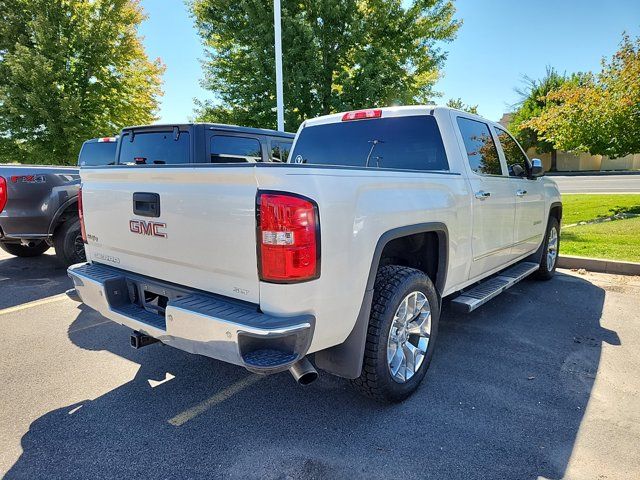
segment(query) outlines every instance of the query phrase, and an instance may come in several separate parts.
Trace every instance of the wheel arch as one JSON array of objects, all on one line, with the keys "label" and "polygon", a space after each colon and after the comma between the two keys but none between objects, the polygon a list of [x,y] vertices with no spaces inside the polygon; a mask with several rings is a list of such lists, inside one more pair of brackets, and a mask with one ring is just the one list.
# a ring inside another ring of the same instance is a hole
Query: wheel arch
[{"label": "wheel arch", "polygon": [[548,217],[554,216],[558,221],[560,223],[561,223],[562,217],[562,208],[563,210],[562,202],[553,202],[550,206],[549,213]]},{"label": "wheel arch", "polygon": [[543,248],[545,243],[545,239],[546,233],[549,227],[549,219],[553,217],[557,219],[559,224],[561,223],[562,215],[562,202],[552,202],[550,206],[549,211],[547,217],[547,223],[545,227],[545,231],[542,238],[541,242],[537,250],[526,258],[525,261],[529,261],[535,263],[540,263],[543,253]]},{"label": "wheel arch", "polygon": [[367,283],[367,290],[372,290],[375,282],[376,275],[385,254],[393,243],[399,240],[419,238],[417,236],[432,235],[438,240],[435,246],[428,243],[426,248],[431,251],[421,253],[433,254],[434,248],[437,253],[437,259],[434,265],[436,271],[428,271],[428,268],[421,268],[417,265],[405,265],[424,271],[431,279],[439,295],[444,289],[447,275],[448,261],[448,230],[445,224],[440,222],[425,223],[401,227],[390,230],[381,235],[376,245],[374,252]]},{"label": "wheel arch", "polygon": [[53,235],[58,226],[69,218],[73,217],[74,215],[77,216],[77,208],[78,198],[79,197],[75,196],[68,199],[57,209],[50,222],[48,230],[49,236]]},{"label": "wheel arch", "polygon": [[[426,234],[433,235],[437,238],[437,249],[438,255],[435,274],[432,280],[439,296],[444,289],[448,266],[449,233],[445,224],[440,222],[428,222],[391,229],[380,236],[375,247],[367,280],[365,292],[357,319],[351,332],[343,343],[315,353],[315,362],[318,367],[330,373],[344,378],[353,379],[360,376],[364,354],[375,280],[385,249],[395,241]],[[430,247],[433,248],[433,244],[429,243]]]}]

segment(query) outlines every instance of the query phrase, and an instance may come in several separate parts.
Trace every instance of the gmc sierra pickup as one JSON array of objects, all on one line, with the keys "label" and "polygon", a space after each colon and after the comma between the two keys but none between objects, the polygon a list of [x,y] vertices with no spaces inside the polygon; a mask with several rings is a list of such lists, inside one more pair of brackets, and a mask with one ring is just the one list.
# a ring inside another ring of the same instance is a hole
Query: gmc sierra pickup
[{"label": "gmc sierra pickup", "polygon": [[[423,379],[433,356],[443,297],[457,295],[448,304],[463,311],[473,310],[528,275],[549,280],[556,267],[562,206],[556,183],[544,177],[540,160],[530,161],[515,140],[501,125],[468,113],[443,107],[415,106],[355,111],[306,120],[298,130],[288,164],[209,164],[218,140],[212,134],[201,149],[192,137],[175,144],[186,132],[175,132],[171,140],[150,137],[138,155],[145,157],[158,150],[166,152],[164,164],[83,168],[80,210],[84,224],[88,262],[68,268],[82,302],[108,318],[132,329],[131,346],[140,347],[156,341],[241,366],[259,374],[289,370],[301,385],[318,377],[309,355],[320,369],[348,379],[363,393],[384,401],[400,401],[412,393]],[[173,164],[189,152],[201,160],[196,164]],[[127,131],[122,132],[122,145],[127,145]],[[141,128],[135,137],[149,135]]]}]

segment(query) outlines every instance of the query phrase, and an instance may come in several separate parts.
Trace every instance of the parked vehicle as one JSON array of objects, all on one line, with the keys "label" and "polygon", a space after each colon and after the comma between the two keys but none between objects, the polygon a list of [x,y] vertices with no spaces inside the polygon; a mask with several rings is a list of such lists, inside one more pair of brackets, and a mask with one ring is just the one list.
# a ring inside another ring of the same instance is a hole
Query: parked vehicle
[{"label": "parked vehicle", "polygon": [[121,133],[122,142],[118,154],[118,164],[134,165],[156,165],[194,163],[220,164],[237,163],[286,162],[294,139],[294,134],[263,129],[217,124],[185,124],[183,125],[158,125],[142,127],[134,127],[123,129]]},{"label": "parked vehicle", "polygon": [[[180,349],[236,364],[260,374],[289,370],[300,384],[308,383],[318,376],[307,356],[312,353],[316,367],[351,380],[361,392],[384,401],[402,401],[418,387],[433,357],[443,297],[459,294],[449,304],[470,312],[529,274],[549,280],[556,268],[562,207],[556,183],[544,177],[540,160],[530,161],[515,140],[501,125],[468,113],[443,107],[420,106],[375,109],[325,116],[304,122],[297,134],[288,164],[209,165],[216,135],[205,135],[204,147],[188,129],[146,137],[134,154],[151,160],[162,145],[162,165],[90,167],[82,170],[81,216],[86,230],[88,263],[68,269],[83,302],[106,317],[133,329],[131,345],[138,348],[158,340]],[[177,165],[191,154],[198,164],[186,169]],[[127,145],[127,133],[123,130],[122,145]],[[135,136],[151,135],[143,129]]]},{"label": "parked vehicle", "polygon": [[[10,166],[0,167],[0,248],[13,255],[24,257],[39,256],[53,246],[60,261],[66,266],[86,260],[78,215],[77,196],[80,183],[79,168],[69,167]],[[207,125],[202,124],[189,126],[154,126],[145,128],[145,135],[137,136],[138,128],[124,129],[125,141],[119,156],[120,163],[164,163],[163,155],[171,155],[172,162],[188,163],[196,160],[194,152],[187,152],[179,159],[174,155],[178,150],[169,148],[165,152],[163,142],[169,140],[169,146],[181,146],[189,142],[189,135],[199,138],[214,135],[216,140],[207,152],[208,161],[212,163],[254,162],[286,162],[292,143],[294,134],[266,130],[213,124]],[[116,164],[117,137],[90,139],[84,143],[79,155],[78,167],[86,167]],[[172,135],[174,129],[186,131],[174,144]],[[154,149],[146,149],[150,143]]]},{"label": "parked vehicle", "polygon": [[[13,255],[21,257],[37,257],[53,247],[60,262],[66,266],[86,260],[78,216],[77,197],[80,182],[79,169],[74,167],[34,166],[30,165],[9,165],[0,167],[0,248]],[[117,140],[114,136],[87,140],[82,146],[78,160],[78,166],[114,164]]]}]

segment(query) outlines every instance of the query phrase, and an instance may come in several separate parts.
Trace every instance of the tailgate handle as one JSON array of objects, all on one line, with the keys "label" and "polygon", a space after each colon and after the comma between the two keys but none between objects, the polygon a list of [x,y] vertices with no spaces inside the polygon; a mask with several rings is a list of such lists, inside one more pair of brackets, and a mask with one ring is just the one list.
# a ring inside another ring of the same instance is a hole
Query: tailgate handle
[{"label": "tailgate handle", "polygon": [[151,217],[160,217],[160,196],[156,193],[137,192],[133,194],[133,213],[140,216]]}]

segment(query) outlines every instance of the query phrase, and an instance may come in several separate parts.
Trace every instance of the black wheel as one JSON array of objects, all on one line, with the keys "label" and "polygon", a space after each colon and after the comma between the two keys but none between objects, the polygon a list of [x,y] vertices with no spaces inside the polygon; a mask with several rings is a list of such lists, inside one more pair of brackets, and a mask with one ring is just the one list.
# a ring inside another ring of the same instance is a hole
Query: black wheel
[{"label": "black wheel", "polygon": [[404,400],[415,391],[424,377],[431,361],[438,329],[438,323],[440,312],[437,293],[430,279],[421,271],[407,267],[395,266],[385,266],[378,271],[374,288],[374,294],[361,376],[351,382],[359,391],[366,395],[385,402],[398,402]]},{"label": "black wheel", "polygon": [[535,277],[540,280],[548,280],[552,278],[556,269],[560,243],[560,226],[558,220],[554,217],[550,217],[548,223],[545,239],[542,248],[542,254],[540,262],[539,270],[535,273]]},{"label": "black wheel", "polygon": [[50,247],[45,241],[37,240],[29,243],[31,245],[27,245],[8,243],[0,243],[0,248],[12,255],[20,257],[34,257],[39,256],[46,252]]},{"label": "black wheel", "polygon": [[53,239],[57,258],[65,267],[76,263],[86,262],[85,246],[82,239],[79,219],[70,219],[65,222],[57,229]]}]

